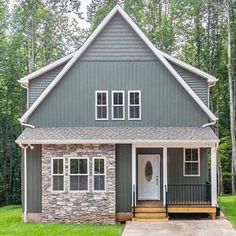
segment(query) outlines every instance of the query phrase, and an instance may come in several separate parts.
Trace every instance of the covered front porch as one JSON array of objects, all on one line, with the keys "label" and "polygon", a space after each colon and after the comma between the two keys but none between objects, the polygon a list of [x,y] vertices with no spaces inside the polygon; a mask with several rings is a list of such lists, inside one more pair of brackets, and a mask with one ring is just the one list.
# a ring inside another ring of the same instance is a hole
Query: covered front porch
[{"label": "covered front porch", "polygon": [[175,142],[135,143],[132,144],[132,219],[145,221],[149,219],[156,221],[167,219],[170,213],[208,213],[212,219],[215,219],[217,202],[216,150],[218,144],[210,142],[194,141],[184,142],[176,140]]}]

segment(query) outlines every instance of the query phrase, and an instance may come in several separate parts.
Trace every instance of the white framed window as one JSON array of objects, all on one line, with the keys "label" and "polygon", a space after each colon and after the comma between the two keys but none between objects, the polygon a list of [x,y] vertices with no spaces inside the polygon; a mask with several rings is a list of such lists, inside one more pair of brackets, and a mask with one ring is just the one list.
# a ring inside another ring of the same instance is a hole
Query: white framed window
[{"label": "white framed window", "polygon": [[59,192],[64,191],[64,187],[65,177],[64,178],[65,172],[65,161],[63,157],[54,157],[53,156],[51,165],[52,177],[52,191],[57,191]]},{"label": "white framed window", "polygon": [[199,177],[200,175],[200,149],[198,148],[185,148],[184,150],[183,175],[187,177]]},{"label": "white framed window", "polygon": [[128,120],[141,120],[141,91],[137,90],[139,91],[128,91]]},{"label": "white framed window", "polygon": [[89,161],[87,157],[70,157],[69,160],[69,191],[88,191],[89,185]]},{"label": "white framed window", "polygon": [[98,120],[108,120],[108,91],[95,91],[95,119]]},{"label": "white framed window", "polygon": [[112,91],[112,120],[124,120],[125,118],[125,97],[124,97],[125,95],[124,91]]},{"label": "white framed window", "polygon": [[94,157],[93,160],[93,191],[105,191],[106,187],[106,158],[102,157]]}]

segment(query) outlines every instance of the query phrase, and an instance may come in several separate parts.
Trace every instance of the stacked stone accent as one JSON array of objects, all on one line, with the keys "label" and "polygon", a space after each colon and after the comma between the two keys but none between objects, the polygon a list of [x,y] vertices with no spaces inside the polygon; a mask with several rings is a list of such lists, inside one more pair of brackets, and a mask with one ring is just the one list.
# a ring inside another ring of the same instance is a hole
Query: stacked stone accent
[{"label": "stacked stone accent", "polygon": [[[115,176],[115,145],[100,144],[96,145],[90,144],[74,144],[72,145],[43,145],[42,148],[42,222],[49,223],[53,222],[54,223],[89,223],[93,224],[97,223],[102,224],[115,224],[116,203],[115,194],[116,181]],[[86,192],[69,192],[69,180],[68,171],[69,157],[89,157],[89,190]],[[92,157],[106,157],[106,191],[94,192],[92,188]],[[65,157],[65,175],[64,180],[65,188],[63,192],[52,192],[51,169],[51,161],[52,157]]]}]

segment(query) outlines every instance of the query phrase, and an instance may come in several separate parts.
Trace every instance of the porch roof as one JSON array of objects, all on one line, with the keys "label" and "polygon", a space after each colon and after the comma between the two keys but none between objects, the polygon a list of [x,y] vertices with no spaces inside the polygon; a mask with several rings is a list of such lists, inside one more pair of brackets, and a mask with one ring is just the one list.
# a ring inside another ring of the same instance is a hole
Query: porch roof
[{"label": "porch roof", "polygon": [[62,144],[85,143],[136,143],[140,142],[155,143],[155,142],[162,143],[203,143],[208,144],[216,143],[219,141],[213,130],[209,127],[204,128],[200,127],[62,127],[49,127],[45,128],[26,128],[21,134],[16,141],[16,143],[21,144]]}]

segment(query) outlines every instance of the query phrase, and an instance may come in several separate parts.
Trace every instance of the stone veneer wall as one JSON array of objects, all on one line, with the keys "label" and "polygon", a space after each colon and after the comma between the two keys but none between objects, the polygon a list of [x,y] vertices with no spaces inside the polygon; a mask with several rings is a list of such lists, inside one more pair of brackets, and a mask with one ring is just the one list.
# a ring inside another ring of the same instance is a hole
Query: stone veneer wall
[{"label": "stone veneer wall", "polygon": [[[116,203],[115,194],[115,145],[89,145],[75,144],[73,145],[43,145],[42,148],[42,222],[48,223],[53,222],[62,222],[67,223],[71,222],[76,223],[92,223],[115,224]],[[68,157],[89,157],[89,192],[69,192],[69,186],[68,167],[69,161]],[[100,192],[92,192],[92,157],[106,157],[106,191]],[[65,183],[65,187],[64,192],[51,192],[51,157],[65,157],[65,175],[64,179]]]}]

